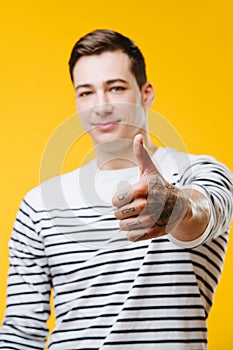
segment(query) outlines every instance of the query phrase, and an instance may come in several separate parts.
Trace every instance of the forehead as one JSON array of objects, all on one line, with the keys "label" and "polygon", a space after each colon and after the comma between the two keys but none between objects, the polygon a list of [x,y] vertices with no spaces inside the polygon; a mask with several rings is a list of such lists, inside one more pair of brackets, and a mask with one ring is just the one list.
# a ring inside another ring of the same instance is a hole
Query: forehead
[{"label": "forehead", "polygon": [[115,51],[111,52],[107,51],[97,55],[84,56],[79,59],[75,65],[73,70],[74,84],[84,84],[88,83],[91,84],[112,79],[122,78],[128,81],[136,80],[130,69],[130,60],[127,54],[120,51]]}]

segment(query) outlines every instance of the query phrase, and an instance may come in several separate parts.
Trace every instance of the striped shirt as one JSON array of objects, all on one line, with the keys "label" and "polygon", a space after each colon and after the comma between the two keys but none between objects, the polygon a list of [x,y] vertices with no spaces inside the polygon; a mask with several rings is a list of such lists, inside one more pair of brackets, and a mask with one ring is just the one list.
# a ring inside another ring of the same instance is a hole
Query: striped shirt
[{"label": "striped shirt", "polygon": [[50,179],[28,193],[23,200],[19,209],[10,241],[10,265],[9,269],[7,307],[0,335],[0,349],[24,350],[43,349],[48,332],[46,322],[50,313],[50,292],[53,287],[56,322],[56,326],[49,338],[49,350],[56,350],[114,350],[138,350],[143,348],[147,350],[196,350],[207,349],[207,331],[206,320],[210,310],[214,293],[221,274],[227,244],[229,227],[232,214],[232,175],[226,167],[211,157],[190,155],[167,148],[159,148],[152,159],[166,180],[178,187],[196,188],[209,198],[211,219],[207,228],[201,237],[191,242],[180,242],[169,234],[163,237],[133,243],[126,240],[126,232],[120,230],[111,202],[112,195],[121,187],[138,182],[139,172],[137,167],[108,171],[99,170],[95,160],[81,168],[60,176]]}]

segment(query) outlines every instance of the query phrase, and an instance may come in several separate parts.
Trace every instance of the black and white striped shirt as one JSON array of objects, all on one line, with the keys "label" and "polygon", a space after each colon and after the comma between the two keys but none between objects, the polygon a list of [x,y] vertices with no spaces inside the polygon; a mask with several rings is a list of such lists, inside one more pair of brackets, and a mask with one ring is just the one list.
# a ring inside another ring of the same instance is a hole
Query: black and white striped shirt
[{"label": "black and white striped shirt", "polygon": [[53,287],[56,319],[56,325],[49,339],[49,350],[114,350],[138,350],[143,348],[147,350],[199,350],[207,348],[207,336],[206,319],[211,307],[214,292],[221,274],[228,237],[228,232],[232,214],[232,175],[226,167],[208,156],[196,156],[184,154],[168,148],[159,148],[152,159],[168,182],[180,187],[193,187],[206,194],[209,199],[212,213],[210,222],[206,230],[200,238],[192,242],[180,242],[170,235],[150,240],[134,243],[127,241],[125,232],[120,231],[118,222],[114,217],[111,199],[114,192],[121,186],[138,181],[139,171],[136,167],[110,171],[98,170],[95,160],[81,168],[47,181],[27,194],[21,204],[15,223],[10,243],[10,266],[9,270],[7,308],[0,335],[0,349],[24,350],[43,349],[48,331],[46,324],[50,311],[50,292]]}]

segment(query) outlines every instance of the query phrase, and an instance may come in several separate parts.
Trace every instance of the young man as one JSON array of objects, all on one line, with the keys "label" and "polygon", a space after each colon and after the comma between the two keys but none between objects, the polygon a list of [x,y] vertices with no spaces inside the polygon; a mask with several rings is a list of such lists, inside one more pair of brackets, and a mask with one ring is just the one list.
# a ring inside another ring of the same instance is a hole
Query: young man
[{"label": "young man", "polygon": [[50,180],[29,192],[24,199],[19,210],[10,242],[11,262],[9,273],[7,308],[0,337],[0,349],[43,349],[48,331],[45,323],[49,315],[50,289],[54,289],[56,326],[49,340],[49,349],[93,349],[162,349],[167,350],[207,349],[206,319],[211,307],[214,291],[220,278],[227,242],[229,226],[232,214],[232,175],[226,167],[210,157],[189,155],[166,148],[158,148],[151,142],[148,131],[146,110],[152,105],[154,97],[152,84],[147,81],[143,56],[132,41],[118,33],[107,30],[98,30],[88,34],[77,42],[73,49],[70,60],[70,71],[76,94],[77,110],[84,128],[92,138],[97,158],[83,167]]}]

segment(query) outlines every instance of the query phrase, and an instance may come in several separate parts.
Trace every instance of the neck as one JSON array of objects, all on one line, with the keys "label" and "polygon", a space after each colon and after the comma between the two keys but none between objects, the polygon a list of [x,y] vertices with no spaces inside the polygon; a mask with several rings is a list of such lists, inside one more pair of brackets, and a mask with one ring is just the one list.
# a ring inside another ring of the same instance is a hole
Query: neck
[{"label": "neck", "polygon": [[[134,154],[133,145],[133,141],[131,140],[120,139],[120,140],[109,141],[96,147],[95,148],[97,158],[97,162],[99,169],[104,170],[114,170],[128,168],[137,166],[137,162],[136,158]],[[147,136],[144,140],[144,145],[148,152],[151,157],[156,152],[157,148]]]}]

